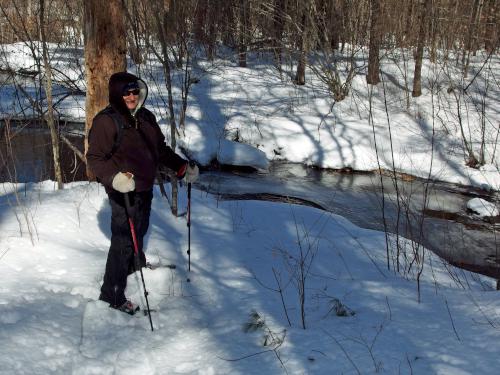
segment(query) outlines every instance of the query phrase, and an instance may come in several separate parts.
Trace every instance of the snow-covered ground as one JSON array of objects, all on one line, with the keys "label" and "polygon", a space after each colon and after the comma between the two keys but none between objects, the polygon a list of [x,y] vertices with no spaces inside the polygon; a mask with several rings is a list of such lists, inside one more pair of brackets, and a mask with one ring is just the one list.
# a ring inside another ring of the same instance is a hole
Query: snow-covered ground
[{"label": "snow-covered ground", "polygon": [[[500,338],[500,302],[492,280],[444,266],[441,261],[427,253],[419,301],[414,274],[405,278],[386,269],[384,233],[358,228],[343,218],[313,208],[277,203],[249,201],[218,201],[211,195],[195,190],[192,203],[191,273],[187,273],[187,231],[185,218],[174,218],[169,212],[167,201],[155,192],[150,231],[146,244],[148,258],[152,263],[177,264],[177,269],[161,268],[144,271],[155,331],[151,333],[148,318],[142,315],[132,317],[113,310],[97,300],[109,243],[109,208],[104,190],[96,184],[74,183],[62,191],[55,191],[53,182],[21,186],[1,185],[0,290],[0,374],[272,374],[341,374],[371,373],[404,374],[494,374],[498,368],[497,342]],[[298,288],[296,281],[300,249],[307,254],[306,265],[310,268],[305,281],[305,331],[302,327]],[[140,278],[136,274],[129,277],[127,295],[145,307]],[[244,328],[255,311],[264,323],[253,332],[245,332]],[[277,282],[281,281],[284,303],[291,325],[287,321]],[[345,308],[346,316],[337,316],[335,306]],[[185,188],[179,206],[186,207]],[[262,344],[268,335],[268,347]]]},{"label": "snow-covered ground", "polygon": [[467,208],[480,217],[492,217],[500,215],[499,210],[494,203],[492,203],[480,198],[474,198],[467,202]]},{"label": "snow-covered ground", "polygon": [[[109,244],[110,209],[103,189],[96,183],[74,183],[57,192],[52,181],[35,184],[0,184],[0,374],[355,374],[378,373],[397,374],[494,374],[499,370],[496,344],[500,338],[500,302],[494,280],[450,267],[426,251],[422,276],[417,284],[418,262],[405,274],[387,270],[385,233],[358,228],[344,218],[312,208],[280,203],[249,201],[218,201],[214,196],[194,189],[192,207],[191,272],[187,274],[187,230],[185,217],[173,218],[166,201],[156,190],[145,253],[152,263],[177,264],[175,271],[167,267],[144,271],[155,331],[151,332],[147,316],[128,317],[97,301]],[[270,160],[281,159],[331,168],[376,169],[380,167],[404,173],[498,190],[500,183],[497,143],[499,87],[489,87],[485,97],[486,125],[485,156],[488,163],[480,169],[466,167],[454,95],[441,71],[426,63],[423,77],[427,77],[422,98],[411,99],[408,107],[399,65],[384,60],[386,91],[381,83],[370,95],[363,76],[355,78],[350,97],[333,105],[321,83],[309,76],[308,85],[296,88],[268,65],[254,62],[245,70],[226,60],[198,71],[200,82],[193,86],[184,138],[178,143],[202,165],[216,158],[221,163],[252,166],[265,170]],[[2,116],[29,115],[28,100],[8,82],[0,88]],[[161,82],[152,80],[161,69],[143,74],[150,87],[149,105],[168,132],[161,98],[165,91]],[[471,107],[464,118],[467,134],[477,152],[481,144],[481,115]],[[84,96],[70,96],[58,103],[58,111],[69,119],[83,119]],[[17,45],[3,46],[8,67],[29,69],[33,61]],[[71,58],[61,56],[62,71],[83,89],[83,77]],[[127,295],[145,307],[139,276],[129,277]],[[298,278],[301,251],[306,265],[303,329]],[[499,57],[494,56],[487,69],[498,81]],[[185,189],[181,189],[180,207],[186,207]],[[482,59],[478,56],[472,66],[481,67]],[[388,101],[389,124],[385,110],[385,97]],[[406,257],[413,257],[408,243]],[[372,122],[368,112],[372,100]]]}]

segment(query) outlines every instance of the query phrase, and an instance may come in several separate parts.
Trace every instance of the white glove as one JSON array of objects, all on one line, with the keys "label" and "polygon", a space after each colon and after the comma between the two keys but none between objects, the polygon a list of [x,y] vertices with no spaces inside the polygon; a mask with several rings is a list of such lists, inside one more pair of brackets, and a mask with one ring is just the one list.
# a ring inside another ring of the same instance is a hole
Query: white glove
[{"label": "white glove", "polygon": [[184,179],[186,183],[194,183],[197,179],[199,175],[199,169],[197,165],[196,164],[192,166],[188,164],[186,171],[186,173]]},{"label": "white glove", "polygon": [[112,187],[119,192],[123,193],[127,193],[131,191],[135,190],[135,182],[133,174],[129,172],[124,173],[120,172],[118,172],[114,177],[112,183]]}]

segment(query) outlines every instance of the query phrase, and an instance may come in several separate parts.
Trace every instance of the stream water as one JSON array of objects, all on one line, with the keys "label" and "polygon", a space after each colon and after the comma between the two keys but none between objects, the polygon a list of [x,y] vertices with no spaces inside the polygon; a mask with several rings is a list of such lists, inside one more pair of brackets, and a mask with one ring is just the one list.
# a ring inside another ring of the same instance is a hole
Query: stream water
[{"label": "stream water", "polygon": [[[45,126],[30,122],[26,124],[18,123],[8,127],[4,124],[0,124],[0,182],[33,182],[54,179],[53,159],[50,134]],[[74,154],[64,142],[60,142],[61,166],[64,182],[80,181],[86,179],[85,165]],[[81,150],[83,150],[83,137],[66,133],[66,137]],[[78,133],[78,127],[73,124],[65,126],[69,131],[73,130]]]},{"label": "stream water", "polygon": [[[466,211],[466,202],[473,197],[481,197],[490,201],[499,201],[499,194],[443,183],[429,182],[417,179],[406,181],[398,179],[396,185],[394,179],[376,174],[360,173],[341,173],[305,167],[297,164],[273,162],[268,173],[233,171],[204,171],[195,186],[228,199],[258,199],[285,200],[314,206],[345,217],[360,227],[395,233],[418,242],[449,262],[465,269],[484,274],[500,280],[500,222],[483,222]],[[19,133],[2,131],[0,137],[0,182],[10,181],[29,182],[53,179],[52,158],[49,133],[42,129],[18,132]],[[85,180],[85,166],[65,144],[61,143],[62,165],[65,182]],[[82,148],[82,138],[75,137],[71,140]]]},{"label": "stream water", "polygon": [[273,163],[269,173],[241,172],[204,172],[196,184],[203,189],[229,199],[256,199],[289,200],[312,205],[345,217],[360,227],[395,233],[418,242],[449,262],[462,268],[500,279],[500,223],[483,221],[466,211],[466,202],[474,197],[481,197],[490,201],[498,201],[499,197],[498,193],[492,193],[445,183],[432,182],[416,179],[409,181],[397,180],[397,187],[394,178],[368,173],[343,173],[320,170],[290,163]]}]

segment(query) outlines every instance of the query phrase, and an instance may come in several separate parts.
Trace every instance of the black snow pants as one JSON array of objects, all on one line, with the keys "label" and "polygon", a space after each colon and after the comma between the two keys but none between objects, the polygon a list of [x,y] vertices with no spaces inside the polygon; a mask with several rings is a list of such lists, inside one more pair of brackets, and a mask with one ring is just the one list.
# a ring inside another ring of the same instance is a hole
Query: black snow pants
[{"label": "black snow pants", "polygon": [[111,218],[111,243],[107,259],[103,283],[99,299],[109,303],[112,307],[118,307],[126,302],[125,291],[127,280],[127,276],[145,265],[146,261],[143,249],[143,239],[148,230],[153,192],[150,190],[145,192],[132,192],[128,193],[130,201],[131,209],[130,215],[133,219],[139,251],[139,255],[137,259],[137,265],[134,255],[134,247],[125,205],[124,194],[117,192],[109,192],[108,196],[112,211]]}]

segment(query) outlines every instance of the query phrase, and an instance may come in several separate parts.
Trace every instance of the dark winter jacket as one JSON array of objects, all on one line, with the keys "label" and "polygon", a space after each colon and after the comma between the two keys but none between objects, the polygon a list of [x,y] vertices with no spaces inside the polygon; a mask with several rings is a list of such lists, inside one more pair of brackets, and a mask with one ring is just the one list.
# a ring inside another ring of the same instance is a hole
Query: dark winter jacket
[{"label": "dark winter jacket", "polygon": [[[120,72],[112,75],[109,81],[109,101],[111,110],[119,114],[122,121],[123,133],[118,147],[115,152],[111,153],[117,134],[117,128],[111,116],[107,114],[100,113],[94,118],[89,136],[89,147],[86,155],[89,168],[106,188],[107,191],[111,191],[113,178],[119,172],[130,172],[134,175],[136,186],[136,191],[141,192],[152,188],[158,167],[162,165],[176,172],[182,178],[188,163],[165,144],[165,139],[152,113],[142,106],[147,96],[147,86],[142,80],[127,72]],[[125,103],[122,96],[124,88],[131,82],[138,82],[140,89],[138,107],[131,113]]]}]

